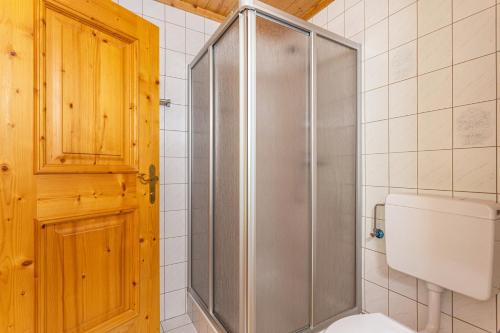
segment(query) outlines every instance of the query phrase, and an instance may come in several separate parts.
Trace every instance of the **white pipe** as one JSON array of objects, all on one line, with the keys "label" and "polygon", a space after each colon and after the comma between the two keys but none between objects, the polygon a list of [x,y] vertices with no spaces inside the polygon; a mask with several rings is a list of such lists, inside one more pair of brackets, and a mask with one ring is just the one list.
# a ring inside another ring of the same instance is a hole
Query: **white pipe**
[{"label": "white pipe", "polygon": [[428,296],[428,314],[427,323],[426,327],[422,333],[438,333],[440,328],[441,310],[441,296],[443,292],[443,288],[434,284],[427,282]]}]

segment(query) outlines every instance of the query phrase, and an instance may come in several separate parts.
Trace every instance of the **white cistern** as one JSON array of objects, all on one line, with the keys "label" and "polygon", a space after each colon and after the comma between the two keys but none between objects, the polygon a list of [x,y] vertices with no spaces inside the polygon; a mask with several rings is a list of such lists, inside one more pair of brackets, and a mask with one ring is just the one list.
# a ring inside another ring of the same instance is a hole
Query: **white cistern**
[{"label": "white cistern", "polygon": [[[428,321],[423,333],[437,333],[440,327],[441,311],[441,296],[444,289],[454,291],[479,300],[487,300],[492,296],[493,282],[495,226],[500,217],[500,205],[494,202],[433,196],[422,196],[402,194],[392,194],[386,197],[385,208],[385,228],[387,263],[393,269],[415,277],[426,282],[429,296],[428,311]],[[326,333],[356,332],[361,333],[377,332],[406,333],[412,331],[389,318],[380,314],[371,314],[348,317],[334,323]]]}]

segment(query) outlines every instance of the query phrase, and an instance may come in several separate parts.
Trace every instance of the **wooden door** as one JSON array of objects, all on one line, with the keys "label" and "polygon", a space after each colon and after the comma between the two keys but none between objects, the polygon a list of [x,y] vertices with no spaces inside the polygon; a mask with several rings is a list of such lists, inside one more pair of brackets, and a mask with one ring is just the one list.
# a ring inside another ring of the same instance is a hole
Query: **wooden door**
[{"label": "wooden door", "polygon": [[4,148],[0,148],[0,197],[2,225],[0,229],[0,332],[38,332],[42,333],[79,332],[159,332],[159,263],[158,184],[153,177],[150,191],[150,166],[159,167],[158,28],[108,0],[7,0],[2,2],[0,18],[0,47],[2,51],[0,65],[7,70],[7,79],[2,80],[2,97],[6,91],[7,100],[0,104],[0,124],[2,128],[11,126],[12,130],[0,134]]}]

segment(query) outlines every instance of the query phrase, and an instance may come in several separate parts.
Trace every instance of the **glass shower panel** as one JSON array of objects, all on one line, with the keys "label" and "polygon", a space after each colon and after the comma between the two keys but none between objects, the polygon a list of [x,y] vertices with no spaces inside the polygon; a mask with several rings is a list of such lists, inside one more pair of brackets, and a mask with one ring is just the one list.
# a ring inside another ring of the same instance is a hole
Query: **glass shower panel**
[{"label": "glass shower panel", "polygon": [[356,206],[357,106],[357,54],[356,50],[318,36],[317,41],[317,198],[317,214],[315,238],[314,309],[314,320],[317,324],[356,307]]},{"label": "glass shower panel", "polygon": [[260,333],[293,332],[309,327],[310,271],[310,170],[308,130],[309,122],[309,83],[309,35],[301,31],[258,16],[256,24],[256,191],[256,259],[256,326],[255,331]]},{"label": "glass shower panel", "polygon": [[191,74],[192,105],[191,134],[191,152],[192,156],[191,165],[191,247],[191,286],[208,308],[209,301],[209,194],[210,188],[209,184],[210,164],[210,77],[209,56],[207,52],[192,69]]},{"label": "glass shower panel", "polygon": [[214,218],[213,222],[214,242],[214,314],[229,332],[235,333],[239,332],[239,256],[240,250],[239,231],[239,202],[240,198],[239,177],[240,168],[239,161],[240,152],[239,109],[239,22],[237,19],[214,46],[214,191]]}]

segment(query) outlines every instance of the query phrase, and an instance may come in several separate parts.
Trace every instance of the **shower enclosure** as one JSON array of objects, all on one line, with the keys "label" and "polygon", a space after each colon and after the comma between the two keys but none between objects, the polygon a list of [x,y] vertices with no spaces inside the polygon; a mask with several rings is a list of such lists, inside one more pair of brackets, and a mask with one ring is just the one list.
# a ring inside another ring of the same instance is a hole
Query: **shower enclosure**
[{"label": "shower enclosure", "polygon": [[219,29],[189,66],[190,129],[189,232],[189,293],[221,332],[242,333],[316,332],[343,316],[360,312],[361,301],[360,286],[360,156],[359,134],[360,112],[360,49],[357,44],[256,1],[243,3]]}]

